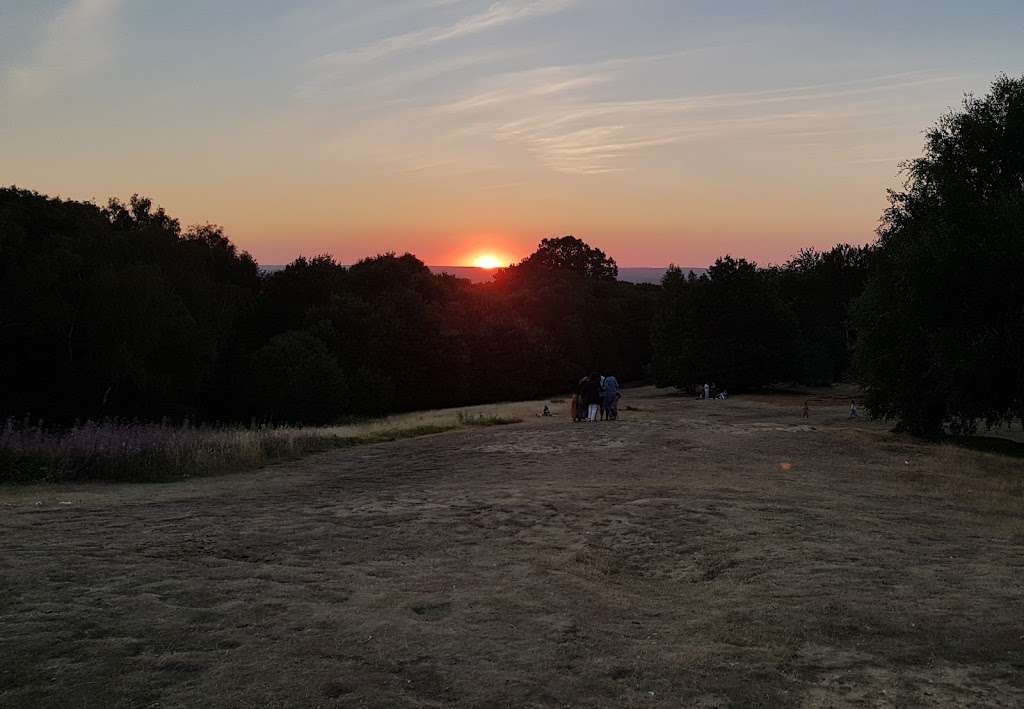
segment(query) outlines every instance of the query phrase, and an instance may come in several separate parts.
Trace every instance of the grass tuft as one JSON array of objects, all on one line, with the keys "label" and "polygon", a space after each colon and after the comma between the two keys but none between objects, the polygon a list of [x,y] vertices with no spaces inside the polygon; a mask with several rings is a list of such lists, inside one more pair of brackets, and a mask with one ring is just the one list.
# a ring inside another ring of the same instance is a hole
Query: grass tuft
[{"label": "grass tuft", "polygon": [[497,415],[474,414],[468,414],[464,412],[459,412],[457,418],[458,422],[462,426],[485,427],[516,424],[522,422],[522,419],[511,417],[505,417]]}]

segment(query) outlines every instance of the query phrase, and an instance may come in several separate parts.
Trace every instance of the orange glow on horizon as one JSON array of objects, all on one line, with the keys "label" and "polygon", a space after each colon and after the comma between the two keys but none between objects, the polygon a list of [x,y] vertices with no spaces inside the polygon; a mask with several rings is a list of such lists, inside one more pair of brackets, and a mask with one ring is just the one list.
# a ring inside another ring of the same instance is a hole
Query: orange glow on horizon
[{"label": "orange glow on horizon", "polygon": [[493,253],[488,252],[479,254],[472,258],[471,265],[482,269],[491,270],[508,266],[511,262],[511,260]]}]

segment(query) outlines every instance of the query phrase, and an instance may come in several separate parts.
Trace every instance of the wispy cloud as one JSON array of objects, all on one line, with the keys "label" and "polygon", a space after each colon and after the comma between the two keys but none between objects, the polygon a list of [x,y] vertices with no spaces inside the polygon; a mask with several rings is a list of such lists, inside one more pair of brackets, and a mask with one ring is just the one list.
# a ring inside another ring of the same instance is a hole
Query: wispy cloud
[{"label": "wispy cloud", "polygon": [[[321,56],[317,62],[323,65],[357,65],[375,61],[397,54],[409,52],[516,23],[561,12],[577,4],[578,0],[499,0],[484,11],[463,17],[450,25],[426,28],[384,38],[373,43],[356,49],[338,51]],[[433,6],[452,5],[455,0],[433,0],[429,4]]]},{"label": "wispy cloud", "polygon": [[[687,111],[741,108],[806,101],[841,98],[901,90],[925,85],[952,81],[961,78],[957,76],[931,76],[910,72],[848,81],[776,89],[720,93],[666,98],[595,102],[560,118],[561,122],[612,114],[669,114]],[[441,110],[458,111],[521,101],[524,96],[533,93],[535,89],[520,90],[508,88],[490,92],[482,92],[445,105]],[[565,80],[567,85],[594,83],[607,80],[608,76],[590,75]]]},{"label": "wispy cloud", "polygon": [[299,86],[296,93],[300,98],[307,99],[322,95],[328,95],[334,91],[371,91],[376,95],[383,95],[418,86],[441,77],[494,64],[522,58],[528,52],[521,47],[471,53],[465,52],[455,56],[404,68],[398,72],[388,72],[367,77],[353,78],[346,69],[336,67],[319,72]]},{"label": "wispy cloud", "polygon": [[623,80],[616,70],[628,66],[628,61],[616,66],[604,61],[598,65],[548,68],[499,77],[496,88],[478,91],[436,107],[435,111],[465,120],[477,114],[486,115],[475,122],[475,132],[519,145],[552,170],[572,174],[601,174],[635,169],[633,160],[639,153],[667,145],[753,131],[769,134],[781,131],[812,134],[844,130],[835,125],[861,116],[899,109],[902,104],[891,104],[881,100],[897,92],[955,80],[959,77],[916,72],[882,75],[851,80],[774,89],[621,100],[597,98],[586,89]]},{"label": "wispy cloud", "polygon": [[[732,90],[733,83],[718,83],[723,90],[708,90],[704,69],[712,65],[736,63],[736,56],[757,56],[760,48],[742,36],[723,34],[712,43],[651,54],[627,54],[589,62],[538,65],[542,58],[566,56],[532,38],[468,53],[458,39],[569,9],[584,0],[498,0],[481,12],[468,12],[449,24],[423,28],[321,56],[310,67],[315,75],[299,92],[328,89],[351,120],[363,97],[400,93],[406,102],[396,111],[359,116],[358,122],[350,120],[347,150],[366,155],[359,143],[383,145],[372,161],[402,164],[404,159],[432,168],[440,155],[447,161],[437,169],[456,169],[450,161],[473,160],[483,154],[499,155],[505,164],[522,156],[560,174],[591,175],[631,171],[663,161],[658,158],[677,144],[754,139],[759,152],[823,146],[822,135],[841,137],[878,123],[867,116],[894,116],[912,104],[911,95],[964,78],[931,71],[904,71],[831,81],[752,86],[747,90]],[[406,7],[424,13],[447,4],[471,7],[471,0],[410,0]],[[423,174],[431,170],[405,167],[400,174]],[[447,51],[416,52],[448,43]]]},{"label": "wispy cloud", "polygon": [[40,41],[25,62],[8,69],[2,73],[2,94],[12,100],[31,100],[40,98],[70,79],[93,72],[107,63],[111,56],[108,29],[113,18],[123,4],[123,0],[72,0],[58,11],[43,29]]}]

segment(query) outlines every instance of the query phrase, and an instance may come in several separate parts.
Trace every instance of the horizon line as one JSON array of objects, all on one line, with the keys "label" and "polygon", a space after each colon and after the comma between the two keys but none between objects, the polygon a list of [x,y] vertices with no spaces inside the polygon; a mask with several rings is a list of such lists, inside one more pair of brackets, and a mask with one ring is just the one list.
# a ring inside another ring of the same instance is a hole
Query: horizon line
[{"label": "horizon line", "polygon": [[[665,265],[616,265],[620,269],[667,269],[673,266],[683,269],[699,269],[706,270],[707,266],[682,266],[678,264],[669,263]],[[485,268],[477,265],[431,264],[424,262],[427,267],[432,269],[449,268],[474,269],[485,271],[512,267],[517,264],[492,268]],[[264,264],[257,261],[257,265],[263,268],[271,267],[284,268],[299,258],[303,258],[303,256],[299,256],[287,263],[270,263]],[[338,263],[344,267],[349,267],[355,264],[345,263]]]}]

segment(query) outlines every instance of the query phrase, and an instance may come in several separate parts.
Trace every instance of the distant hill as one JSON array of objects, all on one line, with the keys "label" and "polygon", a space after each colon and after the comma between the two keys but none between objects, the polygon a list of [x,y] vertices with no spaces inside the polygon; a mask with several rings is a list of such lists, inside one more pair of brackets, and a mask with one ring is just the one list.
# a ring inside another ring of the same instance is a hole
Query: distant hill
[{"label": "distant hill", "polygon": [[[619,280],[632,283],[643,284],[659,284],[668,268],[664,267],[619,267]],[[431,270],[435,273],[446,273],[460,278],[464,278],[476,283],[491,281],[491,273],[487,270],[469,266],[431,266]],[[694,272],[698,274],[704,273],[707,269],[683,267],[683,272]]]},{"label": "distant hill", "polygon": [[[663,267],[620,267],[619,272],[619,280],[632,283],[643,284],[659,284],[667,269]],[[437,274],[445,273],[460,278],[467,279],[474,283],[484,283],[490,281],[492,277],[492,271],[471,266],[430,266],[431,271]],[[261,267],[266,272],[271,273],[284,269],[282,265],[270,265]],[[683,271],[703,274],[707,269],[683,267]]]},{"label": "distant hill", "polygon": [[[664,267],[620,267],[619,272],[619,280],[632,283],[650,283],[659,284],[668,269]],[[704,268],[684,267],[680,267],[683,272],[687,274],[694,273],[698,275],[704,274],[708,270]]]}]

